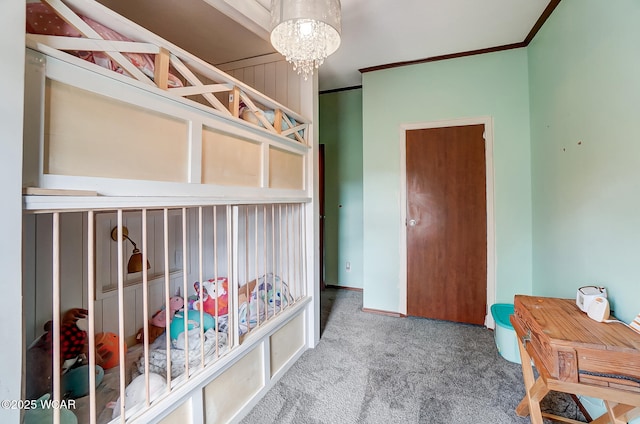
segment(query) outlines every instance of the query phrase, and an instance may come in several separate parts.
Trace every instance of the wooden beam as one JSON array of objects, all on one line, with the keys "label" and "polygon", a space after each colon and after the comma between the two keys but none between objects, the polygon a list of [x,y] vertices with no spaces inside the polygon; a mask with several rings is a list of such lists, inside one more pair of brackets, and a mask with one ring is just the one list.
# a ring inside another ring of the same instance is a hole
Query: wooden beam
[{"label": "wooden beam", "polygon": [[229,109],[232,115],[237,118],[239,117],[239,113],[241,96],[241,92],[238,86],[234,86],[229,96]]},{"label": "wooden beam", "polygon": [[275,131],[279,134],[283,133],[282,132],[282,125],[283,115],[282,110],[278,108],[279,109],[275,109],[274,114],[274,125]]},{"label": "wooden beam", "polygon": [[163,90],[167,90],[168,88],[169,65],[170,61],[170,52],[164,48],[160,48],[159,53],[155,55],[154,74],[154,81],[157,87]]}]

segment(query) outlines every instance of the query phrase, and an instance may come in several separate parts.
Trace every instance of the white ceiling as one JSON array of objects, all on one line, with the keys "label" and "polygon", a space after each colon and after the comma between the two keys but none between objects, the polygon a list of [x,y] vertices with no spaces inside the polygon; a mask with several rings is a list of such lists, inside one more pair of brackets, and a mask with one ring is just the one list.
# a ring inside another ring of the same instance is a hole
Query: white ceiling
[{"label": "white ceiling", "polygon": [[[361,85],[361,76],[359,69],[398,62],[417,60],[433,57],[507,45],[524,41],[550,1],[543,0],[342,0],[342,41],[339,50],[328,58],[319,70],[319,87],[320,91]],[[265,33],[256,34],[244,29],[210,6],[211,0],[98,0],[103,4],[190,52],[215,65],[274,52]],[[263,6],[269,5],[269,0],[257,0]]]}]

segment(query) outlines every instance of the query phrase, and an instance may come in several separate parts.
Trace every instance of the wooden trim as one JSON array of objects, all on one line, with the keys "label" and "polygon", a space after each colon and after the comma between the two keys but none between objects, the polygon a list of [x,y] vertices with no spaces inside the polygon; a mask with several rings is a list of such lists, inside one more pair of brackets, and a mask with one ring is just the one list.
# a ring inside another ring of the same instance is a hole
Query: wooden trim
[{"label": "wooden trim", "polygon": [[364,289],[360,288],[345,286],[335,285],[325,284],[325,288],[338,289],[348,290],[352,291],[363,292],[363,290]]},{"label": "wooden trim", "polygon": [[359,69],[360,73],[365,73],[387,69],[412,65],[450,59],[501,51],[525,47],[527,46],[524,42],[520,42],[511,44],[476,50],[449,54],[408,61],[398,62],[370,67]]},{"label": "wooden trim", "polygon": [[[399,67],[431,62],[450,59],[469,56],[527,47],[552,13],[559,4],[561,0],[551,0],[549,4],[538,19],[525,39],[521,42],[487,48],[438,56],[408,61],[390,63],[359,69],[360,73],[370,72]],[[337,89],[335,90],[329,90],[320,94],[343,90]]]},{"label": "wooden trim", "polygon": [[97,191],[87,190],[81,190],[59,189],[52,189],[36,187],[24,187],[22,191],[22,195],[29,195],[52,196],[98,196]]},{"label": "wooden trim", "polygon": [[280,134],[282,133],[282,124],[283,114],[281,109],[275,109],[274,118],[274,127],[277,133]]},{"label": "wooden trim", "polygon": [[527,47],[549,17],[558,5],[560,2],[560,0],[551,0],[547,7],[545,9],[542,14],[532,28],[530,32],[527,36],[523,42]]},{"label": "wooden trim", "polygon": [[366,308],[362,308],[363,313],[364,312],[371,313],[382,315],[399,318],[405,318],[408,316],[407,315],[394,312],[387,311],[374,309]]},{"label": "wooden trim", "polygon": [[319,93],[320,95],[324,94],[328,94],[337,92],[353,90],[358,89],[362,89],[362,85],[355,85],[357,86],[352,86],[348,87],[333,89],[321,91]]},{"label": "wooden trim", "polygon": [[161,47],[158,54],[155,55],[154,74],[154,82],[156,83],[157,87],[163,90],[167,90],[168,88],[169,65],[170,61],[170,52],[166,49]]},{"label": "wooden trim", "polygon": [[239,118],[240,100],[240,91],[239,87],[235,86],[234,86],[232,90],[232,92],[229,98],[230,99],[229,104],[229,109],[234,117]]}]

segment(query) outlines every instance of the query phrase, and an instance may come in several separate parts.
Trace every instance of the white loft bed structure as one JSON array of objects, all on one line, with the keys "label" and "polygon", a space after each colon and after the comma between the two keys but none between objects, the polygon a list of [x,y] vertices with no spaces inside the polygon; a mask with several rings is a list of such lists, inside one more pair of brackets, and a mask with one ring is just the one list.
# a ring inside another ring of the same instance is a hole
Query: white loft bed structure
[{"label": "white loft bed structure", "polygon": [[[126,422],[238,422],[298,357],[318,340],[314,191],[315,145],[310,116],[315,115],[313,84],[304,81],[272,57],[239,63],[232,73],[241,76],[243,67],[275,70],[269,74],[295,98],[277,101],[91,0],[47,0],[27,3],[25,90],[23,234],[24,364],[25,399],[73,400],[71,411],[81,423]],[[64,30],[36,27],[40,19],[59,21]],[[129,268],[127,261],[138,253],[142,268]],[[139,384],[138,398],[122,400]],[[53,409],[54,422],[69,412]],[[80,375],[80,384],[70,376]]]}]

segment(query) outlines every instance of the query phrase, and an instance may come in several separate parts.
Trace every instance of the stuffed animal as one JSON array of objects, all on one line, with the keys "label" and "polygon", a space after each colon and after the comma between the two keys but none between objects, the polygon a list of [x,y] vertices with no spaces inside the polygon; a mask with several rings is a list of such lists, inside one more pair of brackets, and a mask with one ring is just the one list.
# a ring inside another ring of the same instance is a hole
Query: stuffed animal
[{"label": "stuffed animal", "polygon": [[[165,327],[161,327],[153,325],[154,324],[149,324],[149,343],[152,343],[160,336],[165,332]],[[143,343],[144,337],[144,328],[140,328],[136,335],[136,343]]]},{"label": "stuffed animal", "polygon": [[241,305],[251,299],[251,296],[256,286],[257,282],[255,279],[244,285],[239,287],[238,292],[238,301],[239,305]]},{"label": "stuffed animal", "polygon": [[[187,318],[187,331],[200,326],[200,311],[192,310],[182,311],[175,314],[174,319],[171,323],[170,328],[170,333],[171,339],[176,340],[180,334],[184,332],[185,328],[185,324],[184,319]],[[215,321],[214,317],[203,311],[203,325],[205,333],[209,328],[215,328]]]},{"label": "stuffed animal", "polygon": [[[169,305],[169,323],[172,319],[176,312],[183,308],[184,304],[183,298],[179,296],[175,296],[170,298]],[[150,323],[156,326],[161,327],[166,327],[166,310],[164,307],[154,314],[150,320]]]},{"label": "stuffed animal", "polygon": [[[47,393],[37,399],[35,406],[35,408],[30,408],[24,412],[23,424],[41,424],[54,422],[54,408],[49,405],[51,394]],[[75,414],[71,410],[61,406],[59,409],[60,418],[59,422],[62,424],[77,424],[78,420]]]},{"label": "stuffed animal", "polygon": [[[26,355],[26,393],[27,399],[35,399],[50,391],[52,379],[53,335],[53,321],[48,321],[44,326],[45,333],[37,339],[29,348]],[[62,368],[57,372],[63,372],[65,367],[64,362],[73,363],[81,353],[86,353],[87,347],[86,343],[87,335],[86,331],[80,329],[77,325],[77,321],[87,317],[88,310],[80,308],[73,308],[66,312],[62,317],[60,325],[60,353],[62,361]]]},{"label": "stuffed animal", "polygon": [[[97,352],[96,357],[96,364],[101,366],[105,370],[115,367],[119,364],[119,338],[115,333],[107,332],[95,334],[95,344]],[[127,346],[125,342],[124,349],[126,354],[127,350]]]},{"label": "stuffed animal", "polygon": [[[153,343],[164,331],[166,326],[166,309],[162,308],[153,315],[149,322],[149,343]],[[184,301],[182,297],[178,296],[170,297],[169,306],[169,321],[171,322],[176,312],[184,307]],[[143,343],[144,333],[144,328],[140,328],[136,335],[136,343]]]},{"label": "stuffed animal", "polygon": [[34,345],[29,348],[26,353],[25,381],[26,385],[25,390],[26,399],[36,399],[51,391],[52,381],[52,360],[51,351],[41,346]]},{"label": "stuffed animal", "polygon": [[[80,329],[77,325],[77,320],[86,318],[88,313],[87,309],[77,308],[73,308],[65,313],[62,318],[60,326],[60,353],[63,361],[74,358],[85,351],[85,345],[87,337],[86,331]],[[38,339],[31,347],[41,347],[51,352],[53,347],[52,339],[53,331],[53,321],[47,321],[44,326],[45,334]]]},{"label": "stuffed animal", "polygon": [[[144,403],[146,400],[146,382],[145,375],[141,374],[132,380],[125,390],[124,403],[125,413],[136,405]],[[151,402],[157,398],[166,390],[167,384],[166,379],[158,374],[153,373],[149,373],[149,397]],[[117,401],[108,403],[107,407],[113,408],[112,419],[116,418],[120,415],[122,398],[120,396]]]},{"label": "stuffed animal", "polygon": [[228,314],[228,279],[224,277],[220,277],[217,279],[210,279],[202,283],[202,285],[198,282],[193,283],[196,293],[200,298],[193,303],[193,309],[200,310],[201,300],[204,312],[216,317],[216,297],[217,299],[217,316]]},{"label": "stuffed animal", "polygon": [[[62,376],[61,389],[64,396],[75,399],[85,396],[89,393],[89,365],[80,365],[82,366],[74,367]],[[104,375],[104,371],[102,367],[96,364],[95,369],[95,381],[96,387],[102,382]]]}]

